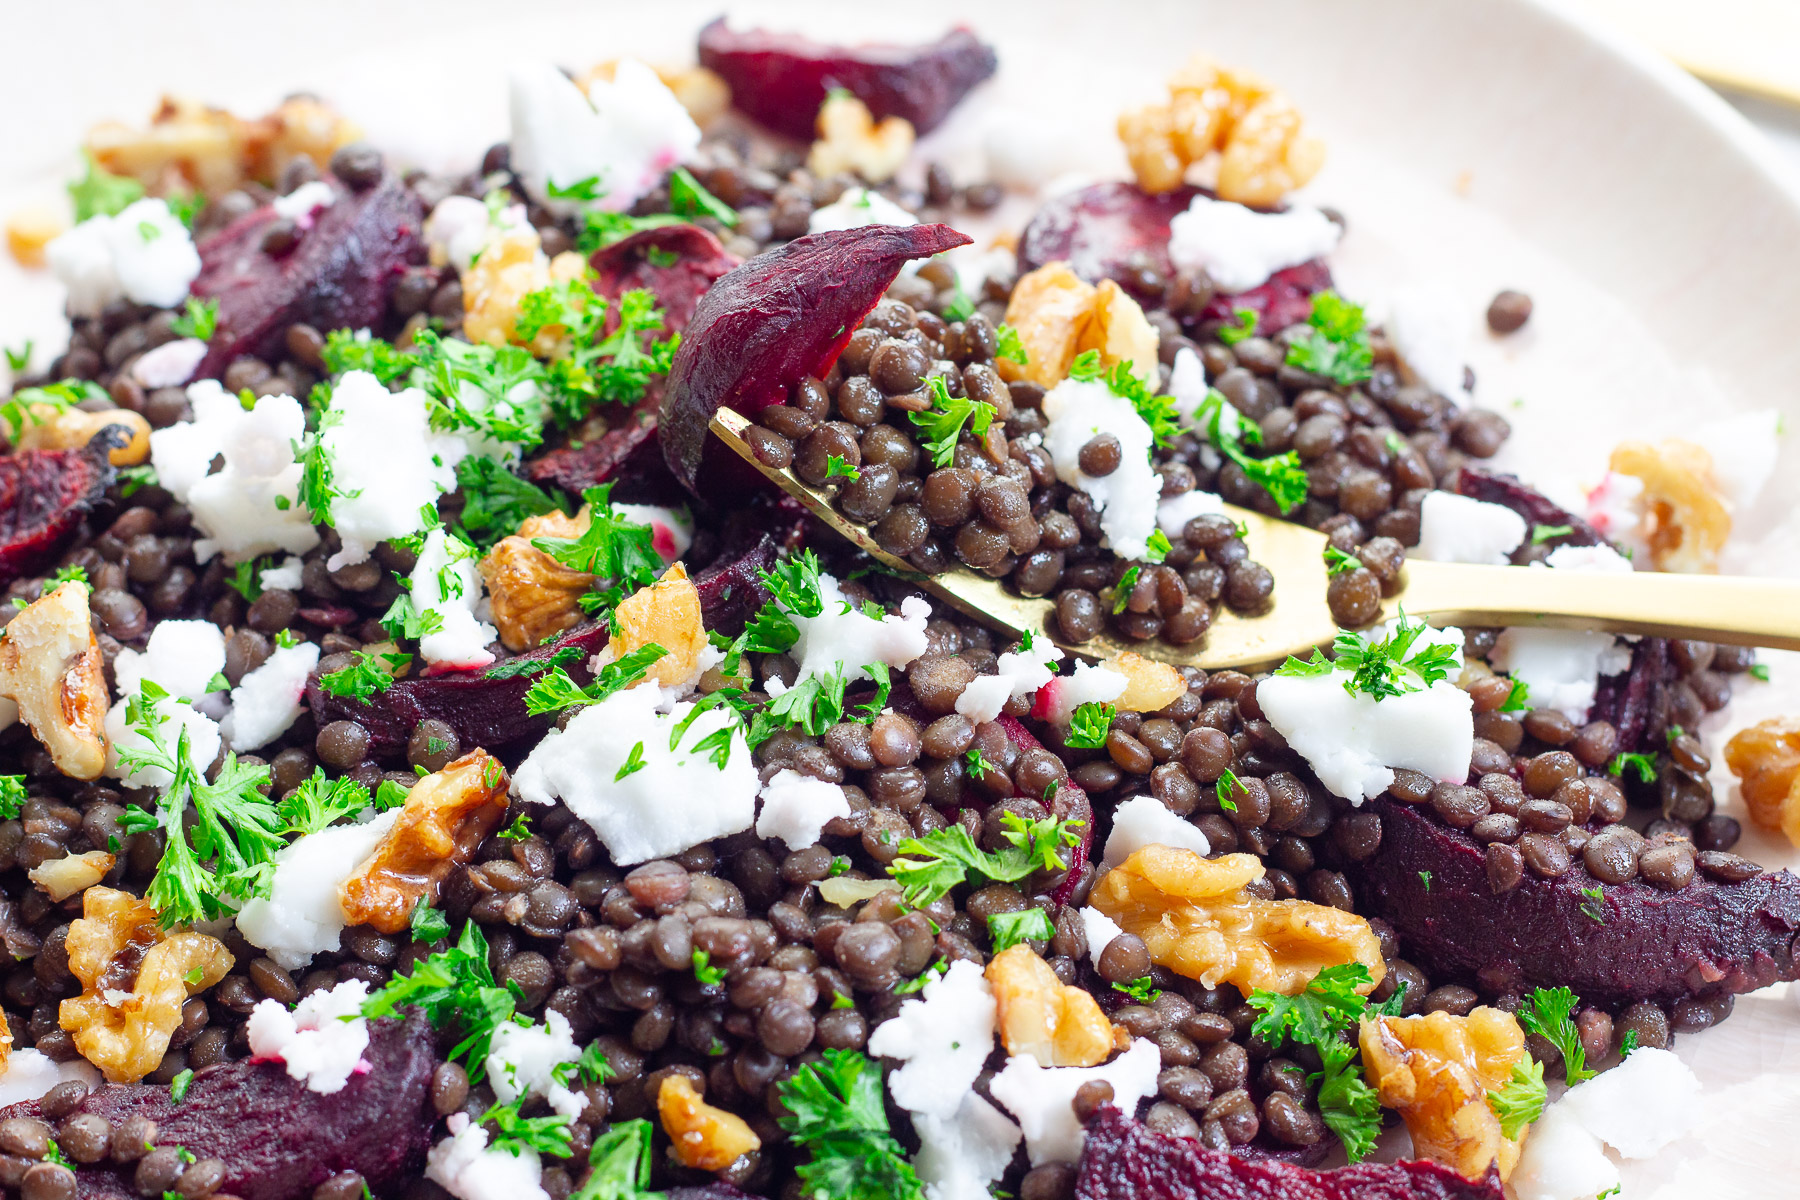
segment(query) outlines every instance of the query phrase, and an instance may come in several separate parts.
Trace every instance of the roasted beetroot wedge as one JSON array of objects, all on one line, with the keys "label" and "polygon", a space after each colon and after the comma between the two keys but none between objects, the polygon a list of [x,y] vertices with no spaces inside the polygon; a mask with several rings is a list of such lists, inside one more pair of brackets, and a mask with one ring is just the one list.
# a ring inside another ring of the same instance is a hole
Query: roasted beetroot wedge
[{"label": "roasted beetroot wedge", "polygon": [[[319,1184],[338,1172],[358,1171],[376,1195],[390,1194],[421,1173],[435,1117],[429,1106],[429,1087],[436,1060],[433,1032],[423,1016],[372,1023],[367,1072],[353,1076],[342,1091],[322,1096],[287,1075],[279,1064],[227,1061],[197,1070],[182,1102],[172,1101],[167,1085],[108,1085],[97,1088],[76,1106],[75,1112],[101,1115],[115,1124],[141,1114],[156,1123],[158,1145],[183,1146],[198,1158],[217,1157],[227,1170],[219,1191],[250,1200],[307,1200]],[[137,1200],[130,1169],[109,1163],[77,1166],[78,1193],[82,1200]],[[43,1116],[37,1101],[0,1108],[0,1119]]]},{"label": "roasted beetroot wedge", "polygon": [[[1128,289],[1142,292],[1145,273],[1167,280],[1175,272],[1168,253],[1171,218],[1186,209],[1200,189],[1186,187],[1162,194],[1146,193],[1127,181],[1097,184],[1053,198],[1038,209],[1019,241],[1018,256],[1021,273],[1057,260],[1067,262],[1076,274],[1092,283],[1109,278]],[[1316,260],[1277,272],[1265,283],[1244,293],[1213,296],[1199,316],[1201,320],[1226,319],[1246,307],[1259,315],[1259,328],[1270,333],[1308,318],[1313,294],[1332,285],[1329,270]]]},{"label": "roasted beetroot wedge", "polygon": [[0,587],[49,564],[81,521],[86,512],[103,497],[115,474],[106,457],[113,439],[96,437],[95,442],[80,450],[28,451],[0,457]]},{"label": "roasted beetroot wedge", "polygon": [[550,451],[526,463],[523,474],[538,485],[559,487],[576,498],[586,489],[606,483],[614,484],[613,499],[621,503],[680,504],[687,495],[671,475],[658,443],[654,396],[601,437]]},{"label": "roasted beetroot wedge", "polygon": [[665,390],[660,419],[664,455],[678,480],[694,492],[718,491],[714,484],[755,475],[722,450],[702,489],[699,481],[711,415],[723,405],[750,416],[784,399],[789,388],[807,375],[822,376],[908,260],[928,257],[972,241],[944,224],[903,227],[877,225],[807,236],[753,258],[723,277],[701,298],[678,351]]},{"label": "roasted beetroot wedge", "polygon": [[996,52],[964,28],[955,28],[934,43],[913,46],[871,45],[852,47],[822,45],[797,34],[757,30],[733,32],[721,17],[703,28],[698,39],[699,63],[721,75],[731,87],[733,105],[772,130],[803,140],[813,139],[817,112],[831,88],[846,88],[864,102],[877,119],[895,115],[909,121],[920,135],[938,126],[967,93],[997,70]]},{"label": "roasted beetroot wedge", "polygon": [[[370,732],[369,757],[380,761],[404,755],[408,741],[420,720],[435,718],[452,726],[462,747],[480,747],[497,754],[538,740],[550,729],[550,717],[528,715],[523,698],[537,675],[517,672],[493,678],[491,668],[403,679],[363,700],[324,692],[316,675],[308,682],[307,699],[319,727],[336,720],[354,720]],[[553,661],[562,666],[583,686],[592,678],[585,663],[607,642],[605,623],[589,623],[506,663]]]},{"label": "roasted beetroot wedge", "polygon": [[1496,1173],[1477,1183],[1442,1166],[1428,1161],[1366,1162],[1329,1170],[1315,1170],[1269,1159],[1248,1159],[1202,1146],[1198,1141],[1161,1135],[1109,1105],[1101,1107],[1088,1122],[1075,1194],[1077,1200],[1502,1200],[1503,1193]]},{"label": "roasted beetroot wedge", "polygon": [[1604,540],[1592,526],[1580,517],[1557,505],[1547,497],[1513,476],[1465,464],[1456,475],[1455,489],[1459,494],[1512,509],[1531,526],[1567,526],[1571,532],[1555,540],[1557,545],[1593,546],[1603,544]]},{"label": "roasted beetroot wedge", "polygon": [[1599,678],[1589,720],[1608,720],[1618,732],[1618,750],[1625,752],[1652,752],[1665,748],[1673,709],[1672,689],[1682,676],[1671,655],[1668,639],[1644,637],[1633,646],[1631,665],[1624,673]]},{"label": "roasted beetroot wedge", "polygon": [[1363,910],[1393,923],[1408,955],[1434,978],[1472,982],[1491,992],[1566,985],[1589,1003],[1612,1006],[1648,999],[1670,1002],[1684,997],[1741,993],[1799,977],[1800,879],[1788,871],[1768,872],[1731,885],[1698,876],[1681,891],[1666,891],[1636,880],[1602,887],[1598,900],[1583,891],[1602,886],[1579,865],[1552,881],[1530,874],[1513,890],[1495,896],[1487,880],[1483,847],[1424,810],[1381,797],[1372,802],[1382,821],[1381,846],[1372,858],[1346,868],[1358,886]]},{"label": "roasted beetroot wedge", "polygon": [[[680,224],[642,230],[595,252],[589,259],[596,272],[595,291],[612,302],[632,288],[651,291],[664,313],[664,327],[671,332],[686,330],[700,298],[714,282],[738,265],[739,259],[727,252],[712,234],[694,225]],[[617,327],[616,314],[608,312],[607,332]]]},{"label": "roasted beetroot wedge", "polygon": [[269,205],[241,218],[206,239],[201,246],[202,270],[191,289],[194,295],[219,301],[218,326],[195,377],[217,377],[237,356],[270,354],[289,326],[301,321],[321,330],[370,327],[385,314],[391,289],[407,265],[423,261],[422,212],[418,198],[395,177],[389,176],[363,192],[344,191],[336,203],[318,212],[314,223],[285,254],[275,257],[262,250],[264,234],[279,217]]}]

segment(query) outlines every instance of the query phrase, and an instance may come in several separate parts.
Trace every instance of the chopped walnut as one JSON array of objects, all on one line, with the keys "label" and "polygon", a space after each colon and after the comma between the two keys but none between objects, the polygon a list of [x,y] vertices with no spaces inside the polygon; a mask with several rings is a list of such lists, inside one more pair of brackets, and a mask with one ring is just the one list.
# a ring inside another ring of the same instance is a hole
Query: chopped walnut
[{"label": "chopped walnut", "polygon": [[33,204],[17,210],[6,221],[5,234],[8,250],[23,268],[40,268],[46,264],[45,249],[48,243],[67,230],[68,222],[59,209],[45,204]]},{"label": "chopped walnut", "polygon": [[1020,277],[1009,300],[1004,321],[1015,329],[1029,360],[1021,365],[1008,358],[997,360],[1002,374],[1010,380],[1025,380],[1049,388],[1064,379],[1092,320],[1096,288],[1077,277],[1066,262],[1051,262]]},{"label": "chopped walnut", "polygon": [[1151,193],[1169,192],[1184,184],[1190,167],[1219,152],[1216,192],[1223,199],[1257,207],[1271,207],[1315,176],[1324,162],[1324,143],[1304,133],[1302,117],[1290,100],[1253,75],[1228,69],[1198,55],[1169,79],[1169,101],[1122,114],[1117,129],[1140,187]]},{"label": "chopped walnut", "polygon": [[[535,228],[507,229],[491,239],[472,264],[462,270],[465,335],[470,341],[498,346],[517,341],[516,323],[522,298],[553,283],[583,279],[588,271],[586,260],[572,250],[547,259]],[[568,332],[558,325],[540,329],[528,347],[540,356],[552,356],[565,346]]]},{"label": "chopped walnut", "polygon": [[0,1010],[0,1075],[4,1074],[8,1064],[14,1039],[11,1034],[10,1027],[4,1012]]},{"label": "chopped walnut", "polygon": [[1128,682],[1125,692],[1118,697],[1116,704],[1121,711],[1156,713],[1188,692],[1187,680],[1172,666],[1147,659],[1133,652],[1124,652],[1103,666],[1125,676]]},{"label": "chopped walnut", "polygon": [[890,116],[877,123],[865,103],[846,91],[830,94],[819,110],[815,124],[820,138],[812,144],[806,165],[812,174],[820,179],[851,172],[874,184],[891,179],[909,157],[915,138],[914,126],[902,117]]},{"label": "chopped walnut", "polygon": [[60,902],[100,882],[115,864],[115,856],[103,850],[95,850],[48,860],[28,871],[28,877],[48,894],[53,901]]},{"label": "chopped walnut", "polygon": [[1093,1066],[1105,1061],[1115,1046],[1114,1028],[1090,993],[1079,987],[1062,984],[1048,964],[1026,944],[1016,944],[993,958],[985,970],[997,1003],[999,1032],[1009,1054],[1029,1054],[1044,1066]]},{"label": "chopped walnut", "polygon": [[109,748],[103,722],[109,704],[101,653],[92,628],[87,585],[71,580],[14,615],[0,638],[0,695],[17,703],[19,716],[49,752],[58,769],[75,780],[97,779],[106,766]]},{"label": "chopped walnut", "polygon": [[685,1073],[673,1072],[664,1077],[658,1091],[657,1105],[663,1128],[670,1138],[672,1156],[683,1166],[691,1169],[716,1172],[727,1169],[741,1157],[761,1149],[761,1140],[742,1117],[706,1103]]},{"label": "chopped walnut", "polygon": [[1471,1180],[1480,1180],[1495,1164],[1504,1182],[1518,1160],[1522,1139],[1507,1139],[1487,1099],[1488,1092],[1503,1087],[1525,1052],[1523,1032],[1513,1014],[1484,1005],[1461,1017],[1442,1011],[1414,1017],[1373,1017],[1361,1021],[1360,1040],[1365,1069],[1384,1106],[1400,1110],[1418,1154],[1450,1167]]},{"label": "chopped walnut", "polygon": [[1159,336],[1147,319],[1140,305],[1111,279],[1102,281],[1095,290],[1089,322],[1077,341],[1077,354],[1092,348],[1098,352],[1101,365],[1109,369],[1118,362],[1131,362],[1134,375],[1154,389],[1158,381],[1159,359]]},{"label": "chopped walnut", "polygon": [[60,411],[50,404],[31,405],[31,418],[22,431],[15,431],[8,422],[0,421],[0,425],[16,450],[56,450],[83,448],[103,430],[112,427],[122,429],[129,439],[126,443],[109,451],[108,457],[113,466],[138,465],[148,459],[150,426],[142,414],[126,409],[111,409],[98,412],[89,412],[74,408]]},{"label": "chopped walnut", "polygon": [[147,901],[115,889],[91,886],[83,895],[83,916],[70,924],[66,945],[69,969],[83,985],[82,995],[61,1002],[59,1020],[83,1056],[100,1069],[110,1083],[135,1083],[161,1064],[187,999],[217,984],[233,966],[233,957],[219,939],[189,930],[165,934],[158,926],[154,906]]},{"label": "chopped walnut", "polygon": [[395,822],[376,848],[338,888],[340,904],[349,925],[367,924],[388,935],[406,929],[420,899],[436,897],[441,881],[455,865],[467,861],[482,841],[498,827],[507,809],[508,776],[501,762],[478,747],[440,770],[417,780]]},{"label": "chopped walnut", "polygon": [[1265,874],[1256,856],[1235,853],[1208,860],[1189,850],[1150,844],[1098,879],[1092,890],[1092,905],[1145,942],[1153,961],[1210,987],[1229,981],[1246,994],[1256,988],[1296,995],[1325,967],[1358,961],[1369,969],[1371,990],[1386,974],[1378,940],[1363,917],[1330,907],[1297,900],[1266,901],[1245,891],[1245,886]]},{"label": "chopped walnut", "polygon": [[95,126],[88,134],[86,148],[106,171],[135,177],[156,193],[197,190],[214,197],[251,180],[273,185],[292,158],[303,154],[322,170],[336,149],[356,139],[361,132],[327,105],[306,96],[291,97],[267,115],[253,119],[243,119],[225,110],[165,96],[147,128],[138,129],[116,121]]},{"label": "chopped walnut", "polygon": [[[727,111],[730,107],[731,93],[729,85],[721,76],[707,68],[696,65],[678,66],[652,64],[651,68],[665,86],[670,89],[698,126],[704,127]],[[596,79],[613,80],[619,60],[606,60],[591,67],[574,78],[584,94]]]},{"label": "chopped walnut", "polygon": [[1732,529],[1730,509],[1717,482],[1712,457],[1704,448],[1678,439],[1667,439],[1656,446],[1636,441],[1621,443],[1612,451],[1609,470],[1641,480],[1644,487],[1638,502],[1644,509],[1643,530],[1656,569],[1682,573],[1716,573],[1719,554]]},{"label": "chopped walnut", "polygon": [[1727,766],[1741,781],[1741,790],[1753,822],[1761,828],[1780,831],[1794,844],[1800,847],[1800,718],[1784,716],[1766,719],[1735,734],[1726,744],[1724,754]]},{"label": "chopped walnut", "polygon": [[533,537],[577,539],[590,525],[584,514],[573,519],[559,512],[525,519],[516,535],[503,538],[477,565],[490,595],[491,616],[505,646],[516,652],[527,650],[579,623],[585,617],[578,599],[593,587],[594,575],[572,570],[532,544]]},{"label": "chopped walnut", "polygon": [[700,655],[710,645],[702,619],[699,595],[680,562],[674,563],[657,582],[643,587],[620,603],[615,611],[614,631],[607,648],[615,660],[651,642],[662,647],[668,653],[649,668],[646,678],[665,688],[690,688],[701,676]]}]

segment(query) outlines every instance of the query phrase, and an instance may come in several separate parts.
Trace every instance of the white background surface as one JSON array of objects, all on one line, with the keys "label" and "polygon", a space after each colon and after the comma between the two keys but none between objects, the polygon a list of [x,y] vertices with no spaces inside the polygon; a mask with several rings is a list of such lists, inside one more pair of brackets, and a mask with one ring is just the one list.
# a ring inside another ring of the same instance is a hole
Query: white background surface
[{"label": "white background surface", "polygon": [[[842,5],[762,3],[731,7],[779,26],[868,32],[906,40],[964,18],[1001,46],[1002,73],[925,148],[956,164],[977,165],[986,136],[1022,139],[1093,173],[1123,172],[1111,125],[1120,108],[1156,99],[1165,73],[1197,49],[1266,74],[1293,93],[1332,152],[1310,195],[1347,213],[1351,231],[1334,263],[1346,292],[1379,308],[1395,287],[1431,282],[1464,317],[1480,402],[1505,412],[1517,430],[1504,462],[1563,497],[1594,481],[1621,436],[1659,437],[1720,411],[1778,406],[1800,430],[1800,208],[1779,173],[1800,167],[1800,133],[1780,110],[1752,109],[1787,137],[1786,163],[1706,89],[1636,51],[1605,45],[1520,0],[1281,0],[1081,5],[1051,0],[1003,4],[924,1],[859,17]],[[31,3],[3,0],[9,55],[0,95],[0,210],[59,192],[83,129],[100,118],[142,119],[165,89],[254,113],[302,87],[333,99],[396,156],[436,167],[468,165],[505,133],[504,68],[537,57],[576,67],[627,53],[677,61],[691,56],[692,32],[722,4],[441,1],[434,3]],[[1722,1028],[1677,1042],[1709,1089],[1704,1128],[1652,1162],[1627,1165],[1627,1197],[1793,1195],[1787,1167],[1800,1108],[1800,1008],[1778,990],[1743,999]],[[1754,511],[1739,514],[1731,565],[1740,570],[1800,575],[1800,456],[1787,445],[1776,481]],[[0,344],[58,340],[56,288],[0,263]],[[1739,702],[1705,731],[1715,750],[1724,730],[1800,704],[1800,660],[1776,657],[1774,685],[1741,684]],[[1487,335],[1479,315],[1496,289],[1511,286],[1533,294],[1537,312],[1526,332],[1503,341]],[[1792,850],[1752,833],[1741,849],[1765,862],[1793,860]],[[1727,812],[1743,812],[1723,770],[1717,780]]]}]

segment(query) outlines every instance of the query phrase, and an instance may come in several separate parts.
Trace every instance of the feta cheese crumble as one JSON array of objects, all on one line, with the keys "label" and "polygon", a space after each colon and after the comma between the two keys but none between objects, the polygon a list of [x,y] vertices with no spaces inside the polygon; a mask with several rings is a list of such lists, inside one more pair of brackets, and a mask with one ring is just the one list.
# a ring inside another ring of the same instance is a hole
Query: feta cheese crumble
[{"label": "feta cheese crumble", "polygon": [[1427,561],[1495,565],[1508,565],[1511,553],[1527,538],[1529,531],[1526,521],[1510,508],[1435,489],[1426,495],[1421,505],[1419,542],[1413,553]]},{"label": "feta cheese crumble", "polygon": [[285,970],[305,968],[315,954],[337,950],[346,920],[339,897],[339,886],[357,870],[394,825],[401,810],[397,807],[362,823],[335,825],[298,838],[273,855],[274,870],[269,897],[246,900],[235,920],[241,934]]},{"label": "feta cheese crumble", "polygon": [[1101,954],[1112,940],[1124,932],[1121,926],[1099,910],[1091,907],[1085,907],[1077,911],[1084,925],[1091,965],[1098,971]]},{"label": "feta cheese crumble", "polygon": [[1440,287],[1426,285],[1398,289],[1391,298],[1385,328],[1409,377],[1439,395],[1458,401],[1466,396],[1467,333],[1473,322],[1468,312],[1453,294]]},{"label": "feta cheese crumble", "polygon": [[418,614],[435,614],[439,627],[419,638],[419,650],[428,663],[466,669],[486,667],[497,657],[486,647],[498,637],[496,628],[477,619],[477,605],[483,595],[483,584],[477,570],[478,552],[470,545],[439,527],[428,532],[409,580],[409,595]]},{"label": "feta cheese crumble", "polygon": [[[1577,723],[1584,723],[1595,698],[1599,676],[1621,673],[1630,666],[1630,648],[1610,633],[1542,628],[1510,627],[1501,632],[1489,657],[1490,665],[1527,685],[1530,707],[1556,710]],[[1552,551],[1544,564],[1551,569],[1629,574],[1633,569],[1631,563],[1608,546],[1582,547],[1565,546]]]},{"label": "feta cheese crumble", "polygon": [[1017,1124],[974,1091],[968,1091],[956,1113],[947,1118],[929,1114],[914,1114],[912,1123],[922,1145],[913,1162],[928,1200],[993,1200],[992,1185],[1002,1178],[1023,1135]]},{"label": "feta cheese crumble", "polygon": [[1258,683],[1257,698],[1266,718],[1310,765],[1326,788],[1357,805],[1386,789],[1394,780],[1394,767],[1415,770],[1441,781],[1461,783],[1467,777],[1473,746],[1472,698],[1452,682],[1461,666],[1462,631],[1452,627],[1441,630],[1425,630],[1414,644],[1415,653],[1430,645],[1454,646],[1456,653],[1450,676],[1422,689],[1380,699],[1344,688],[1351,674],[1342,668],[1313,676],[1272,675]]},{"label": "feta cheese crumble", "polygon": [[1109,703],[1118,699],[1126,689],[1128,681],[1124,675],[1110,669],[1081,661],[1076,663],[1072,675],[1056,677],[1040,687],[1031,715],[1060,726],[1068,725],[1076,709],[1085,703]]},{"label": "feta cheese crumble", "polygon": [[114,215],[94,215],[50,242],[45,248],[46,264],[69,292],[68,307],[72,316],[95,316],[121,296],[137,304],[166,308],[178,307],[187,297],[190,285],[200,273],[201,261],[189,231],[160,198],[143,198]]},{"label": "feta cheese crumble", "polygon": [[430,428],[426,393],[411,387],[392,394],[368,371],[349,371],[334,386],[320,441],[333,466],[333,483],[339,494],[331,505],[331,522],[341,536],[342,548],[327,561],[332,571],[365,560],[378,542],[417,533],[423,525],[419,511],[456,486],[455,467],[468,452],[467,442],[460,436],[435,432]]},{"label": "feta cheese crumble", "polygon": [[1263,213],[1232,202],[1196,195],[1187,209],[1170,220],[1169,256],[1176,267],[1205,270],[1222,293],[1244,292],[1265,283],[1275,272],[1330,254],[1341,236],[1341,228],[1316,207],[1297,205],[1278,213]]},{"label": "feta cheese crumble", "polygon": [[671,563],[684,555],[692,543],[694,526],[691,515],[684,511],[660,506],[619,503],[612,506],[620,519],[636,524],[649,526],[652,532],[652,547],[666,563]]},{"label": "feta cheese crumble", "polygon": [[1147,845],[1161,845],[1192,850],[1203,857],[1210,852],[1210,843],[1203,831],[1182,817],[1172,812],[1153,796],[1139,795],[1124,802],[1115,809],[1112,829],[1105,844],[1102,862],[1107,867],[1115,867]]},{"label": "feta cheese crumble", "polygon": [[953,1118],[979,1075],[994,1043],[997,1005],[982,967],[963,959],[923,986],[922,999],[910,999],[901,1004],[897,1014],[877,1027],[869,1039],[869,1053],[904,1063],[888,1075],[888,1088],[896,1104],[912,1113]]},{"label": "feta cheese crumble", "polygon": [[329,181],[315,180],[303,184],[287,195],[277,197],[270,205],[279,216],[292,221],[302,230],[311,228],[317,212],[336,203],[338,196],[337,190]]},{"label": "feta cheese crumble", "polygon": [[469,267],[492,242],[505,233],[529,227],[525,206],[521,204],[504,205],[495,210],[476,197],[453,195],[442,200],[435,206],[425,222],[423,233],[432,265],[453,265],[460,270]]},{"label": "feta cheese crumble", "polygon": [[917,217],[879,192],[867,188],[853,186],[846,189],[837,201],[814,210],[808,220],[808,234],[815,234],[878,225],[907,227],[918,224]]},{"label": "feta cheese crumble", "polygon": [[1089,1080],[1103,1080],[1113,1087],[1115,1105],[1127,1115],[1135,1115],[1137,1104],[1155,1093],[1162,1059],[1155,1043],[1141,1037],[1110,1063],[1092,1067],[1043,1067],[1029,1054],[1009,1056],[1006,1067],[992,1078],[991,1095],[1016,1118],[1024,1134],[1029,1158],[1034,1167],[1049,1162],[1077,1162],[1085,1141],[1085,1132],[1076,1118],[1072,1106],[1076,1091]]},{"label": "feta cheese crumble", "polygon": [[[1149,459],[1153,438],[1151,430],[1129,399],[1116,395],[1104,382],[1064,379],[1045,396],[1042,409],[1047,422],[1042,444],[1053,460],[1060,481],[1086,493],[1100,510],[1100,525],[1110,548],[1122,559],[1144,559],[1148,554],[1148,539],[1155,529],[1162,484]],[[1079,468],[1078,453],[1089,440],[1101,433],[1110,433],[1120,442],[1120,464],[1112,473],[1099,477],[1089,476]]]},{"label": "feta cheese crumble", "polygon": [[803,849],[818,842],[825,824],[835,817],[849,817],[851,808],[842,786],[784,768],[776,773],[761,789],[761,807],[755,826],[758,837],[781,839],[790,852]]},{"label": "feta cheese crumble", "polygon": [[320,647],[315,643],[303,642],[293,646],[277,646],[263,664],[245,674],[230,694],[231,710],[220,723],[221,734],[229,748],[238,753],[256,750],[277,738],[290,727],[302,711],[307,679],[318,664]]},{"label": "feta cheese crumble", "polygon": [[278,565],[262,568],[258,581],[263,590],[281,589],[298,591],[302,585],[303,560],[295,555],[289,555]]},{"label": "feta cheese crumble", "polygon": [[439,1141],[428,1153],[425,1176],[460,1200],[550,1200],[541,1184],[542,1170],[538,1153],[522,1146],[517,1153],[489,1148],[487,1131],[463,1112],[457,1112],[445,1119],[450,1136]]},{"label": "feta cheese crumble", "polygon": [[487,1074],[499,1103],[510,1103],[522,1096],[533,1095],[544,1097],[556,1112],[575,1120],[587,1106],[586,1096],[556,1079],[557,1068],[580,1058],[569,1021],[561,1012],[546,1010],[545,1023],[524,1026],[508,1020],[496,1026],[485,1062]]},{"label": "feta cheese crumble", "polygon": [[364,1056],[369,1044],[368,1025],[360,1010],[368,995],[368,984],[361,980],[345,980],[329,990],[315,991],[302,998],[291,1012],[276,999],[260,1000],[247,1019],[247,1032],[253,1061],[280,1061],[291,1078],[303,1081],[309,1091],[327,1095],[342,1091],[353,1074],[369,1070]]},{"label": "feta cheese crumble", "polygon": [[114,671],[118,699],[109,710],[104,722],[110,744],[108,773],[134,787],[163,787],[174,780],[164,768],[146,765],[127,773],[117,754],[121,748],[148,751],[151,745],[141,732],[127,726],[128,705],[139,696],[146,679],[170,694],[150,705],[160,734],[169,746],[175,745],[181,728],[188,732],[193,761],[211,764],[222,746],[221,732],[214,719],[196,710],[190,703],[202,700],[224,667],[224,636],[219,627],[206,620],[164,620],[153,628],[143,651],[122,649],[115,660]]},{"label": "feta cheese crumble", "polygon": [[1224,514],[1224,501],[1220,495],[1195,489],[1178,495],[1162,499],[1157,507],[1157,527],[1172,540],[1179,538],[1189,522],[1199,516]]},{"label": "feta cheese crumble", "polygon": [[1603,1145],[1612,1147],[1623,1158],[1641,1159],[1656,1154],[1694,1129],[1700,1119],[1701,1084],[1690,1068],[1670,1051],[1640,1046],[1618,1066],[1572,1088],[1533,1124],[1509,1183],[1518,1200],[1584,1200],[1619,1184],[1618,1168],[1604,1153]]},{"label": "feta cheese crumble", "polygon": [[926,631],[931,606],[920,597],[909,597],[902,602],[899,615],[887,614],[878,620],[850,605],[843,595],[838,581],[827,573],[819,576],[823,607],[819,616],[790,615],[800,635],[790,654],[798,665],[797,681],[813,677],[823,677],[842,671],[848,684],[872,678],[865,665],[881,661],[894,669],[905,667],[924,653],[929,644]]},{"label": "feta cheese crumble", "polygon": [[[693,704],[679,703],[667,715],[656,711],[663,692],[654,686],[636,686],[583,709],[560,731],[553,730],[535,747],[514,775],[513,791],[527,802],[549,805],[560,799],[591,826],[618,865],[626,866],[677,853],[696,844],[752,827],[758,773],[733,713],[716,707],[699,713],[681,736],[676,749],[669,749],[673,728],[692,713]],[[715,767],[711,750],[698,748],[704,738],[731,727],[725,766]],[[628,760],[639,746],[642,766],[622,774]]]},{"label": "feta cheese crumble", "polygon": [[691,155],[700,143],[700,130],[678,99],[649,66],[632,58],[618,61],[612,80],[594,78],[585,93],[555,66],[543,62],[513,72],[510,86],[511,162],[531,196],[562,217],[579,210],[583,200],[553,193],[552,189],[573,189],[592,178],[600,193],[588,201],[610,211],[624,211],[655,187],[665,173]]},{"label": "feta cheese crumble", "polygon": [[59,1083],[73,1081],[80,1082],[92,1089],[101,1083],[101,1073],[85,1060],[78,1057],[66,1063],[58,1063],[39,1050],[13,1048],[7,1058],[4,1071],[0,1073],[0,1107],[39,1099]]},{"label": "feta cheese crumble", "polygon": [[1033,695],[1055,677],[1055,669],[1066,656],[1045,637],[1034,638],[1032,650],[1005,651],[998,657],[996,674],[978,676],[968,684],[956,703],[956,712],[978,723],[990,722],[996,719],[1009,701]]}]

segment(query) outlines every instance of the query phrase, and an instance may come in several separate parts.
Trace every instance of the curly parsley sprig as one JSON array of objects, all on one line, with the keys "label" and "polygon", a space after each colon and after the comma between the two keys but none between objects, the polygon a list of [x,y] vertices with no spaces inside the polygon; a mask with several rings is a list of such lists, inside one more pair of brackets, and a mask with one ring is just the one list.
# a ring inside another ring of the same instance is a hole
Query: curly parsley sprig
[{"label": "curly parsley sprig", "polygon": [[1002,815],[1004,846],[992,853],[979,849],[966,827],[957,824],[900,842],[897,856],[888,866],[889,875],[901,884],[906,902],[915,907],[925,907],[974,875],[996,882],[1016,882],[1039,870],[1055,873],[1069,868],[1062,851],[1079,844],[1084,820],[1026,819],[1012,812]]},{"label": "curly parsley sprig", "polygon": [[923,1186],[891,1133],[886,1112],[880,1064],[858,1051],[827,1049],[821,1062],[805,1064],[776,1088],[787,1113],[778,1122],[812,1158],[796,1168],[805,1196],[844,1200],[923,1200]]}]

